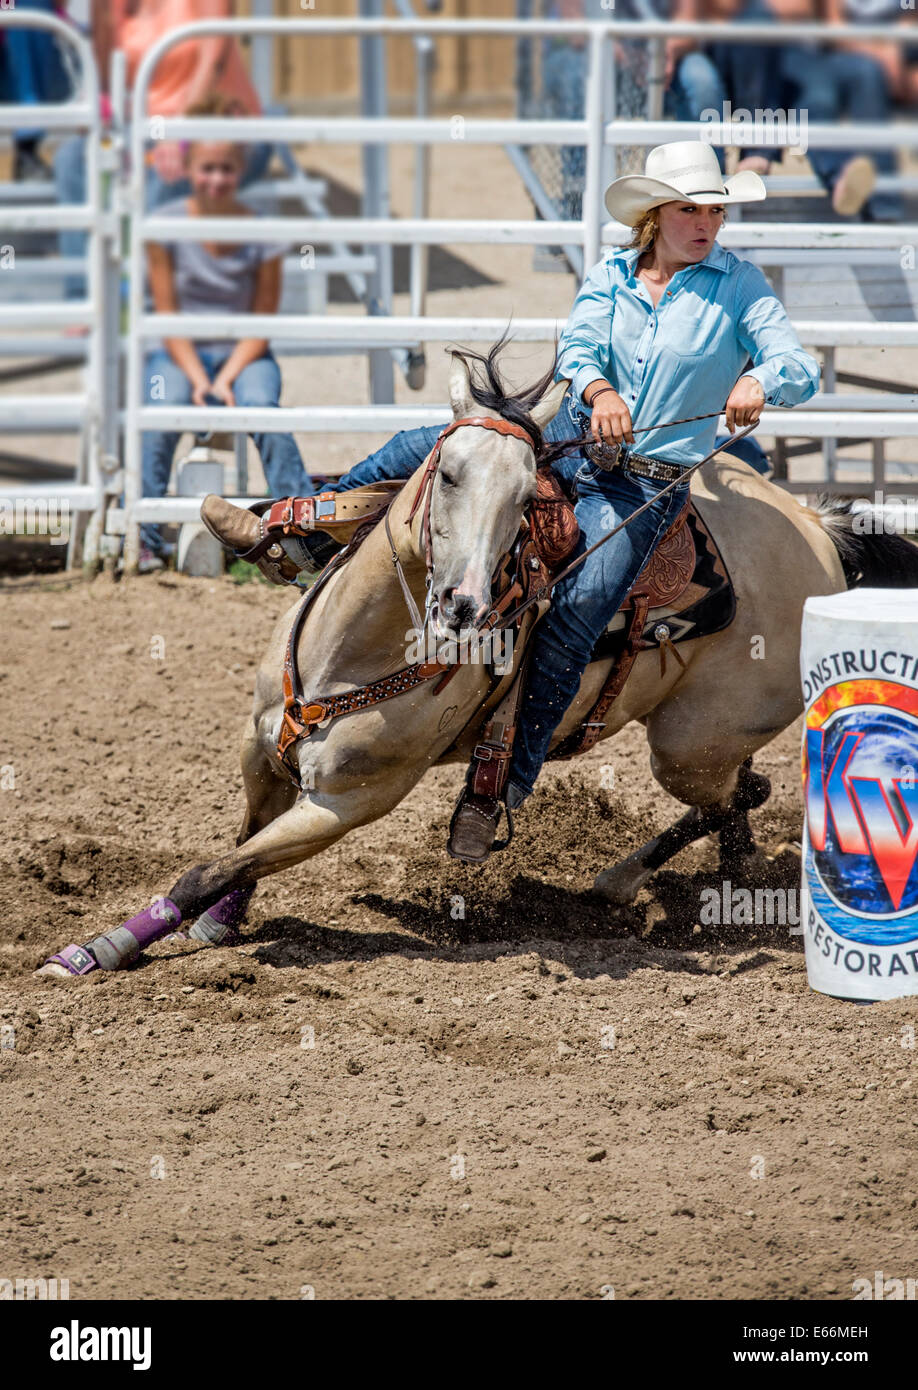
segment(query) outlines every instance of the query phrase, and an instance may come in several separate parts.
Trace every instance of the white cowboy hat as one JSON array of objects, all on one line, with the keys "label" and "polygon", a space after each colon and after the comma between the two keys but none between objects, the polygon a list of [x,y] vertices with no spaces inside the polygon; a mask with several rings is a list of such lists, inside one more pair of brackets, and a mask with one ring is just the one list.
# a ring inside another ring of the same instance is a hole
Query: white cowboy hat
[{"label": "white cowboy hat", "polygon": [[617,178],[605,192],[605,204],[611,216],[625,225],[634,226],[648,209],[670,201],[682,201],[711,205],[763,200],[767,190],[759,175],[751,171],[741,171],[724,181],[713,146],[702,142],[671,142],[654,148],[647,155],[644,175],[630,175]]}]

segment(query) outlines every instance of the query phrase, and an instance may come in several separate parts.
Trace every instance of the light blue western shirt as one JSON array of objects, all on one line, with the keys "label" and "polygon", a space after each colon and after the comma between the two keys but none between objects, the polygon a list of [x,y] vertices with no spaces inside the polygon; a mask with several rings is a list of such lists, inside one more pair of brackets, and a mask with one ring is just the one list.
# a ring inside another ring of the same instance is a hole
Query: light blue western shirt
[{"label": "light blue western shirt", "polygon": [[[739,376],[748,375],[760,381],[767,406],[789,407],[806,401],[815,393],[821,372],[815,359],[802,348],[784,308],[758,267],[716,244],[703,260],[675,273],[655,310],[648,290],[634,274],[639,249],[616,249],[593,268],[577,296],[560,341],[557,377],[572,380],[571,395],[585,413],[582,392],[593,381],[602,377],[622,395],[636,428],[722,409]],[[714,449],[718,419],[635,434],[635,450],[686,464],[701,459]]]}]

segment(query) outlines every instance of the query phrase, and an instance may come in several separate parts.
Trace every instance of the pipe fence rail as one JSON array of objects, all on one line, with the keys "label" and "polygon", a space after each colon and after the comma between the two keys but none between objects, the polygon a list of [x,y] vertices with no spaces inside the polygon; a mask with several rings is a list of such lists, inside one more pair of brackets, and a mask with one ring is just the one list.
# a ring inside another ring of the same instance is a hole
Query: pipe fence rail
[{"label": "pipe fence rail", "polygon": [[[86,228],[94,238],[86,303],[0,304],[0,330],[82,324],[91,328],[87,400],[44,397],[61,423],[104,411],[108,429],[124,427],[124,469],[106,480],[109,499],[123,483],[124,502],[106,509],[110,527],[124,534],[125,568],[138,565],[140,521],[184,519],[196,499],[141,497],[142,433],[158,429],[369,432],[438,422],[450,416],[447,405],[397,406],[373,389],[373,403],[257,409],[147,405],[142,398],[145,347],[154,337],[262,337],[308,350],[368,352],[372,363],[387,353],[410,353],[426,342],[489,342],[501,336],[505,317],[444,318],[426,315],[426,249],[433,245],[564,246],[592,265],[606,248],[628,242],[631,230],[607,218],[602,196],[621,150],[685,138],[741,147],[795,145],[793,129],[752,130],[744,117],[713,123],[665,121],[651,108],[646,119],[616,118],[613,42],[643,39],[651,45],[656,71],[666,38],[680,37],[748,43],[825,39],[823,25],[704,24],[609,20],[583,21],[407,18],[407,0],[398,19],[257,18],[203,20],[166,33],[144,56],[120,128],[131,172],[116,179],[115,207],[129,229],[125,403],[100,363],[118,355],[103,344],[100,328],[101,247],[110,229],[98,200],[98,149],[92,154],[94,199],[82,208],[4,206],[1,219],[16,230]],[[413,117],[384,115],[382,77],[360,116],[174,117],[151,126],[145,109],[152,76],[163,54],[179,43],[216,34],[257,41],[331,36],[373,43],[377,59],[385,38],[412,37],[426,84]],[[365,155],[365,177],[375,180],[382,217],[265,216],[172,220],[144,210],[144,159],[147,141],[225,138],[238,142],[357,144]],[[146,243],[163,240],[326,244],[347,257],[361,246],[378,299],[369,314],[327,313],[261,315],[151,314],[144,309]],[[583,119],[431,118],[429,79],[436,37],[472,33],[502,39],[583,37],[587,47]],[[519,219],[432,217],[425,214],[431,148],[458,142],[503,150],[537,144],[583,147],[584,183],[580,218]],[[796,491],[812,491],[826,480],[839,490],[861,490],[885,478],[881,440],[918,437],[916,397],[906,393],[885,398],[876,394],[822,394],[802,409],[764,411],[760,432],[779,439],[822,440],[825,477],[781,482]],[[918,246],[918,225],[736,222],[724,227],[720,241],[768,265],[845,257],[898,268],[905,245]],[[826,352],[826,383],[834,385],[836,348],[918,347],[918,322],[794,320],[801,341]],[[918,122],[886,125],[807,125],[811,147],[918,150]],[[417,164],[411,217],[389,216],[385,168],[368,157],[396,143],[415,147]],[[89,76],[80,102],[48,109],[47,128],[71,129],[67,116],[86,122],[98,144],[97,84],[85,41],[77,45]],[[836,447],[842,422],[845,435],[874,440],[871,482],[839,479]],[[408,246],[412,259],[410,315],[393,315],[383,250]],[[832,38],[908,43],[913,34],[879,25],[833,27]],[[520,341],[551,343],[561,325],[555,318],[523,318],[511,324]],[[22,109],[0,107],[0,129],[13,129]],[[27,408],[18,397],[9,418],[24,419]],[[100,478],[97,446],[94,479]]]},{"label": "pipe fence rail", "polygon": [[[106,315],[102,312],[106,255],[113,229],[102,200],[101,174],[104,162],[98,78],[91,44],[77,29],[57,16],[13,9],[0,10],[0,25],[6,29],[41,29],[69,48],[79,66],[81,90],[77,99],[59,104],[38,104],[27,107],[29,124],[35,127],[85,138],[86,200],[82,206],[50,207],[43,203],[5,207],[0,215],[1,239],[16,232],[85,230],[87,237],[85,300],[0,305],[0,332],[11,328],[78,327],[87,330],[82,391],[62,396],[40,394],[0,397],[0,432],[75,432],[80,440],[77,476],[73,482],[49,484],[25,482],[0,486],[0,506],[65,507],[76,514],[76,528],[71,530],[71,556],[82,542],[88,555],[95,556],[104,520],[103,451],[106,419],[113,407],[105,367],[112,347],[106,336]],[[11,134],[23,125],[24,107],[0,104],[0,135]],[[82,522],[89,515],[85,541]]]}]

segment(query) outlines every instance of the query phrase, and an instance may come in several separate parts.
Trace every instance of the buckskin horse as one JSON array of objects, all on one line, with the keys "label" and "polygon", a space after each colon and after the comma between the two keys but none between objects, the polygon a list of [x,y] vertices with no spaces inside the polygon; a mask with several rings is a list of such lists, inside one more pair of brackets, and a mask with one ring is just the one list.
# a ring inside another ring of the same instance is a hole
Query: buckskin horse
[{"label": "buckskin horse", "polygon": [[[184,872],[165,896],[118,928],[49,958],[42,971],[74,976],[129,965],[150,942],[176,931],[216,943],[241,920],[257,881],[319,854],[354,829],[392,811],[434,764],[467,760],[482,738],[482,719],[509,687],[486,664],[422,662],[406,668],[406,629],[409,611],[442,636],[457,636],[470,608],[501,621],[492,585],[503,594],[503,612],[534,583],[548,573],[527,539],[544,450],[541,431],[558,409],[568,383],[551,384],[551,372],[530,392],[487,394],[469,371],[469,354],[455,353],[449,382],[453,421],[426,462],[353,537],[307,593],[277,624],[256,678],[253,713],[244,735],[241,761],[247,807],[235,849]],[[861,585],[918,586],[918,550],[900,536],[855,534],[844,506],[807,507],[729,454],[720,453],[692,478],[692,504],[715,542],[717,561],[732,578],[731,613],[726,625],[690,630],[676,652],[660,593],[643,592],[642,626],[627,652],[629,672],[622,686],[620,656],[597,653],[555,738],[561,750],[613,736],[633,719],[645,724],[655,781],[690,809],[674,825],[595,878],[595,891],[613,904],[629,903],[654,872],[684,846],[708,833],[719,832],[723,868],[735,877],[757,852],[746,816],[770,794],[767,779],[751,771],[751,757],[800,715],[799,636],[804,599]],[[488,359],[491,384],[500,383],[494,349]],[[515,546],[523,568],[507,564]],[[526,633],[518,633],[517,666]],[[649,629],[661,640],[642,640]]]}]

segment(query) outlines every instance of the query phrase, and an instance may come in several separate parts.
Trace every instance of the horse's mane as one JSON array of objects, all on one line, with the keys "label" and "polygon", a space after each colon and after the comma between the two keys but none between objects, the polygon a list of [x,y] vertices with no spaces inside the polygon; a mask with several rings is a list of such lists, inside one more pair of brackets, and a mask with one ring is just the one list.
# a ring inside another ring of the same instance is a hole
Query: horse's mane
[{"label": "horse's mane", "polygon": [[471,395],[478,404],[494,410],[503,417],[527,430],[533,439],[538,466],[545,466],[574,447],[579,448],[583,445],[580,437],[555,443],[545,441],[541,430],[529,413],[542,398],[554,382],[558,362],[557,339],[550,367],[539,379],[527,387],[516,391],[510,389],[502,377],[499,362],[502,353],[512,340],[507,330],[485,355],[466,348],[450,348],[451,353],[465,363],[469,373]]}]

